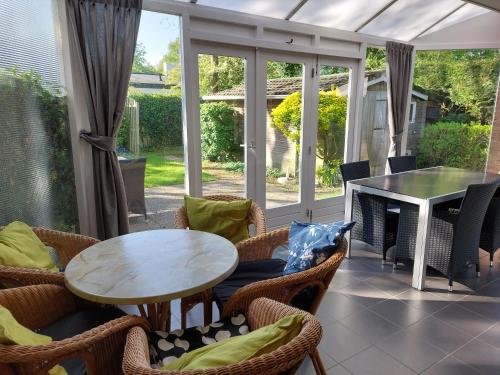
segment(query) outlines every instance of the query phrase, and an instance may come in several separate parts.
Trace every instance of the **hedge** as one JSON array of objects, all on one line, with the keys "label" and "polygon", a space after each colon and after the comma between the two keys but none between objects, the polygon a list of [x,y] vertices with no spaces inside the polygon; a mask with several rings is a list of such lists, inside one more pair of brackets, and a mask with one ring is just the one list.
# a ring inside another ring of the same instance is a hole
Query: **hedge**
[{"label": "hedge", "polygon": [[478,170],[483,170],[485,167],[488,149],[491,126],[474,123],[467,124],[454,122],[438,122],[438,123],[427,125],[424,129],[423,136],[418,148],[417,157],[417,162],[419,167],[428,167],[441,165],[445,166]]},{"label": "hedge", "polygon": [[[138,94],[134,93],[129,96],[139,103],[139,115],[140,131],[142,143],[142,148],[146,150],[159,150],[167,146],[180,146],[183,144],[182,137],[182,100],[180,96],[175,94]],[[127,147],[128,145],[128,119],[125,117],[117,137],[117,145]]]}]

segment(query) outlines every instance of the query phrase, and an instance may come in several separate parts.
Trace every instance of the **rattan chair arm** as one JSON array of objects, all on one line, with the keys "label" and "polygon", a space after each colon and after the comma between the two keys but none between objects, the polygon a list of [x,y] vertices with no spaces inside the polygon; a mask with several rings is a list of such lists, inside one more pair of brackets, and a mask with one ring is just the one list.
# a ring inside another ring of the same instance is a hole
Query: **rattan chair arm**
[{"label": "rattan chair arm", "polygon": [[285,244],[288,240],[289,228],[282,228],[242,241],[236,244],[239,256],[239,261],[251,261],[271,258],[274,250],[279,246]]},{"label": "rattan chair arm", "polygon": [[258,281],[238,289],[229,299],[224,305],[221,318],[226,318],[234,315],[242,311],[246,311],[251,302],[257,298],[264,297],[289,305],[293,297],[307,286],[317,286],[321,289],[326,289],[325,283],[329,283],[345,255],[347,247],[347,243],[345,238],[335,253],[324,262],[319,265],[304,271],[267,280]]},{"label": "rattan chair arm", "polygon": [[54,341],[48,344],[35,346],[11,345],[0,345],[0,363],[25,363],[37,361],[51,361],[58,358],[63,357],[67,358],[72,353],[76,353],[83,350],[92,350],[93,346],[98,344],[113,335],[129,329],[135,326],[139,326],[147,330],[150,328],[149,324],[145,319],[135,316],[125,316],[113,320],[73,337],[59,341]]},{"label": "rattan chair arm", "polygon": [[68,290],[61,286],[55,285],[32,285],[19,288],[4,289],[0,291],[0,304],[8,309],[13,315],[19,323],[31,329],[40,329],[56,321],[77,309],[77,300]]},{"label": "rattan chair arm", "polygon": [[4,266],[0,265],[0,283],[4,284],[9,287],[30,285],[47,284],[52,284],[64,286],[64,274],[60,272],[56,272],[45,270],[14,267]]},{"label": "rattan chair arm", "polygon": [[185,206],[181,206],[183,207],[178,208],[175,215],[175,228],[180,229],[185,229],[189,227],[189,223],[187,215],[187,211]]}]

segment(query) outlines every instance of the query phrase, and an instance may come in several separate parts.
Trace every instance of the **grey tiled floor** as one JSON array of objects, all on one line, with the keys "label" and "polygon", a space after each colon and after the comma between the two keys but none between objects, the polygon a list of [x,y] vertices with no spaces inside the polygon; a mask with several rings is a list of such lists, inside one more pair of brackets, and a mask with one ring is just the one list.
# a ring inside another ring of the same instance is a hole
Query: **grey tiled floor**
[{"label": "grey tiled floor", "polygon": [[[489,259],[487,253],[481,251],[481,277],[477,279],[474,272],[462,275],[454,284],[455,293],[447,293],[447,279],[434,273],[427,277],[427,291],[420,292],[411,288],[411,269],[401,264],[395,272],[390,264],[382,266],[379,256],[365,251],[360,243],[355,243],[352,259],[346,259],[335,276],[317,315],[322,322],[324,333],[320,346],[321,356],[329,374],[339,375],[348,374],[361,375],[420,374],[431,375],[500,374],[500,254],[496,257],[494,268],[488,268]],[[306,361],[299,371],[300,375],[315,374],[310,362]]]},{"label": "grey tiled floor", "polygon": [[[379,256],[365,251],[361,243],[355,243],[353,247],[353,257],[344,261],[334,278],[317,314],[323,326],[323,338],[320,344],[320,353],[329,375],[389,375],[394,374],[455,375],[500,374],[500,250],[496,257],[494,267],[490,269],[488,254],[481,251],[481,278],[476,278],[474,270],[455,281],[453,293],[447,293],[447,281],[443,276],[433,275],[427,277],[427,291],[420,292],[411,288],[411,269],[401,264],[395,272],[390,264],[382,266]],[[201,324],[202,309],[199,304],[188,314],[188,326]],[[174,300],[173,307],[172,327],[176,329],[179,325],[179,302]],[[298,375],[311,375],[315,373],[310,361],[306,360],[299,371]],[[214,320],[219,314],[214,306]]]}]

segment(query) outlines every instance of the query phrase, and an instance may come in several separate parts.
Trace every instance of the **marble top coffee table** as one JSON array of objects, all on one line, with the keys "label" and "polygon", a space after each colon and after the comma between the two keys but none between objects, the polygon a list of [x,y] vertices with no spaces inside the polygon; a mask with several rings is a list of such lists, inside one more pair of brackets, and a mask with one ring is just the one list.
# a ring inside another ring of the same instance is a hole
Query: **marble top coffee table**
[{"label": "marble top coffee table", "polygon": [[[170,301],[197,293],[212,287],[224,280],[233,272],[238,263],[238,254],[234,245],[229,241],[217,235],[198,231],[179,229],[168,229],[139,232],[113,238],[96,244],[83,251],[71,260],[65,269],[65,282],[68,289],[81,298],[102,304],[137,304],[142,315],[150,320],[155,329],[167,329],[170,325]],[[143,305],[147,305],[147,314],[145,309]]]}]

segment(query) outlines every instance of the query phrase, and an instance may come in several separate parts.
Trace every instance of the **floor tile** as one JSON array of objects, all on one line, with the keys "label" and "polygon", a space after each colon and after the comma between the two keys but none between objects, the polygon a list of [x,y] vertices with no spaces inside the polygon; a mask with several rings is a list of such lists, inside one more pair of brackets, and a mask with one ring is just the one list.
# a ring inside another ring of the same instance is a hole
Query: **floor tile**
[{"label": "floor tile", "polygon": [[451,325],[473,336],[476,336],[484,332],[493,326],[495,322],[474,312],[461,307],[459,303],[454,303],[439,311],[432,316],[442,320]]},{"label": "floor tile", "polygon": [[[337,365],[328,370],[327,373],[329,375],[351,375],[351,373],[341,365]],[[313,375],[312,373],[311,375]]]},{"label": "floor tile", "polygon": [[437,363],[422,373],[424,375],[482,375],[472,368],[468,366],[463,362],[457,359],[452,356],[448,356],[441,361]]},{"label": "floor tile", "polygon": [[354,272],[346,270],[338,269],[340,270],[337,270],[332,281],[329,286],[329,289],[332,290],[337,291],[347,286],[352,283],[361,280],[357,277],[356,276],[356,272]]},{"label": "floor tile", "polygon": [[446,352],[449,353],[457,349],[471,339],[473,339],[471,335],[467,334],[440,320],[431,316],[417,323],[404,330],[407,334],[416,336],[422,338],[426,341]]},{"label": "floor tile", "polygon": [[324,327],[323,337],[319,345],[320,349],[331,357],[336,361],[339,362],[343,361],[360,352],[370,346],[370,342],[338,322],[330,326]]},{"label": "floor tile", "polygon": [[[303,363],[297,371],[296,375],[311,375],[315,374],[315,371],[314,366],[309,356],[304,361]],[[320,353],[321,359],[324,366],[327,370],[333,367],[337,364],[334,360],[325,353]]]},{"label": "floor tile", "polygon": [[370,307],[370,310],[376,313],[382,317],[399,326],[405,328],[427,317],[428,315],[425,311],[418,309],[413,308],[413,307],[398,300],[394,299],[389,299]]},{"label": "floor tile", "polygon": [[415,373],[393,358],[376,347],[372,346],[366,350],[356,355],[341,364],[348,370],[348,371],[355,375],[378,375],[382,374],[387,375],[414,375]]},{"label": "floor tile", "polygon": [[382,273],[371,278],[366,281],[371,285],[379,289],[392,296],[399,294],[411,288],[411,284],[403,280],[393,277],[390,275]]},{"label": "floor tile", "polygon": [[352,314],[356,313],[365,309],[363,305],[354,301],[355,300],[347,296],[338,292],[328,291],[325,295],[318,310],[317,316],[324,325],[328,325],[335,322],[337,320],[342,319]]},{"label": "floor tile", "polygon": [[474,340],[469,343],[452,354],[457,358],[477,370],[484,375],[498,375],[500,372],[500,350],[490,345],[477,340]]},{"label": "floor tile", "polygon": [[418,373],[426,369],[442,359],[446,356],[445,352],[423,340],[419,335],[414,335],[410,334],[405,330],[403,330],[378,342],[376,346],[396,359],[407,366],[409,368]]},{"label": "floor tile", "polygon": [[406,291],[393,297],[394,298],[403,302],[414,308],[419,309],[428,314],[432,314],[448,306],[451,302],[443,299],[429,292],[425,291],[419,291],[415,289],[410,289]]},{"label": "floor tile", "polygon": [[384,319],[375,313],[368,310],[365,310],[349,316],[339,321],[345,326],[371,342],[374,343],[397,332],[400,328]]},{"label": "floor tile", "polygon": [[494,346],[499,349],[500,349],[500,322],[497,323],[497,324],[482,334],[478,337],[479,340],[487,343]]},{"label": "floor tile", "polygon": [[483,296],[474,294],[464,298],[459,302],[460,306],[477,313],[483,316],[492,320],[496,321],[500,320],[500,298],[495,297]]},{"label": "floor tile", "polygon": [[366,280],[355,282],[340,290],[339,292],[347,296],[357,302],[367,307],[374,305],[390,297],[390,294],[386,293],[383,291],[373,286]]}]

